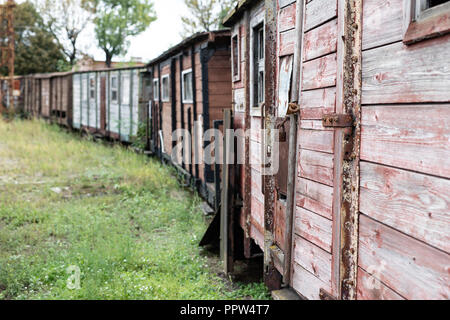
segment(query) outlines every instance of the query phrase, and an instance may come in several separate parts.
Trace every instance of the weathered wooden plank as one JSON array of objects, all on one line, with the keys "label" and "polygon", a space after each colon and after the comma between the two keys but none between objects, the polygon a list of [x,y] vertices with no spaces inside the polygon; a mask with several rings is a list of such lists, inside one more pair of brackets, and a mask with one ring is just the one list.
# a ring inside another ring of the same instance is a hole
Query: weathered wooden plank
[{"label": "weathered wooden plank", "polygon": [[260,117],[251,117],[250,121],[251,125],[250,139],[257,142],[261,142],[262,140],[262,134],[261,130],[262,126],[261,119]]},{"label": "weathered wooden plank", "polygon": [[403,18],[403,0],[365,0],[363,3],[363,34],[362,38],[363,44],[363,50],[402,40]]},{"label": "weathered wooden plank", "polygon": [[447,252],[450,252],[450,180],[442,179],[374,164],[361,162],[361,187],[360,210],[372,218]]},{"label": "weathered wooden plank", "polygon": [[279,30],[280,33],[285,31],[290,30],[295,28],[296,18],[296,3],[294,2],[290,5],[283,7],[282,8],[280,3],[281,8],[279,12],[279,16],[278,20]]},{"label": "weathered wooden plank", "polygon": [[296,211],[294,228],[296,234],[313,243],[331,254],[332,236],[332,221],[305,209],[300,207],[296,207]]},{"label": "weathered wooden plank", "polygon": [[326,89],[321,89],[306,91],[302,92],[301,107],[301,119],[322,119],[323,114],[331,113],[335,111],[336,92],[336,88],[324,88]]},{"label": "weathered wooden plank", "polygon": [[314,212],[331,220],[332,218],[333,188],[307,179],[299,178],[297,185],[297,206],[302,207],[310,211]]},{"label": "weathered wooden plank", "polygon": [[308,241],[300,237],[295,236],[294,249],[294,261],[321,280],[326,283],[331,287],[331,279],[332,259],[331,254],[327,252]]},{"label": "weathered wooden plank", "polygon": [[334,158],[332,154],[318,152],[306,150],[300,150],[299,157],[299,171],[300,177],[302,177],[331,186],[333,186],[333,166],[334,168],[333,160]]},{"label": "weathered wooden plank", "polygon": [[282,33],[280,33],[279,46],[279,55],[280,57],[294,54],[295,42],[296,37],[297,35],[295,29],[293,29]]},{"label": "weathered wooden plank", "polygon": [[337,60],[336,62],[337,54],[332,54],[310,61],[303,63],[303,90],[308,90],[334,86],[336,85]]},{"label": "weathered wooden plank", "polygon": [[250,163],[251,167],[260,172],[262,167],[262,145],[258,142],[251,140],[250,141]]},{"label": "weathered wooden plank", "polygon": [[264,203],[258,200],[258,198],[252,194],[251,197],[251,218],[255,220],[258,225],[262,228],[264,225]]},{"label": "weathered wooden plank", "polygon": [[450,102],[450,35],[434,39],[407,46],[402,43],[396,43],[363,52],[363,64],[362,75],[363,79],[362,90],[362,104],[374,104],[430,102]]},{"label": "weathered wooden plank", "polygon": [[450,125],[450,105],[412,105],[408,106],[386,106],[362,107],[361,159],[394,166],[445,177],[450,177]]},{"label": "weathered wooden plank", "polygon": [[306,33],[304,37],[304,61],[310,60],[337,51],[337,19],[335,19],[321,26]]},{"label": "weathered wooden plank", "polygon": [[377,273],[379,280],[407,299],[443,299],[448,300],[450,296],[450,256],[413,238],[403,234],[362,214],[360,218],[359,241],[359,266],[365,270]]},{"label": "weathered wooden plank", "polygon": [[286,252],[285,237],[285,230],[286,208],[286,202],[284,201],[277,201],[276,208],[275,206],[274,221],[274,238],[275,242],[278,246],[284,253]]},{"label": "weathered wooden plank", "polygon": [[295,6],[295,1],[297,0],[279,0],[279,7],[282,8],[283,8],[291,4],[294,4]]},{"label": "weathered wooden plank", "polygon": [[299,144],[302,149],[324,152],[329,153],[333,153],[334,145],[334,132],[327,130],[311,130],[299,129]]},{"label": "weathered wooden plank", "polygon": [[262,203],[264,203],[264,196],[262,193],[262,177],[261,173],[252,168],[251,171],[251,192],[252,196],[253,196]]},{"label": "weathered wooden plank", "polygon": [[337,0],[318,0],[310,2],[306,5],[305,22],[305,31],[307,31],[337,16]]},{"label": "weathered wooden plank", "polygon": [[390,288],[385,285],[380,281],[362,269],[358,268],[357,296],[357,300],[406,300]]},{"label": "weathered wooden plank", "polygon": [[293,272],[292,285],[293,289],[297,291],[301,295],[310,300],[320,300],[320,289],[323,289],[329,292],[331,289],[328,285],[296,263],[293,263]]}]

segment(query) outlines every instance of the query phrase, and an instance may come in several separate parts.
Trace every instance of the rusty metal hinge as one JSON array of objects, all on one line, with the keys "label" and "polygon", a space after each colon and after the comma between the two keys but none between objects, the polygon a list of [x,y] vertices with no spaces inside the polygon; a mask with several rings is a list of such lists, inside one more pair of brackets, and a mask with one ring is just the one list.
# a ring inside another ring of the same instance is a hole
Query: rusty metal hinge
[{"label": "rusty metal hinge", "polygon": [[353,121],[353,116],[349,114],[341,114],[333,113],[331,114],[327,114],[322,117],[322,122],[324,127],[331,128],[342,128],[353,127],[354,119]]},{"label": "rusty metal hinge", "polygon": [[335,297],[323,289],[321,287],[320,291],[319,296],[321,300],[337,300],[336,297]]}]

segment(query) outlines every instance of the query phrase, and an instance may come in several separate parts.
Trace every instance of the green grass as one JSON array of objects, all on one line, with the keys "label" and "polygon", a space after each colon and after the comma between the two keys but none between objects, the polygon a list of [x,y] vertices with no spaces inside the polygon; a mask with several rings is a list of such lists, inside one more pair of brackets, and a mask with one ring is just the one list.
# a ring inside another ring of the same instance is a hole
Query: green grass
[{"label": "green grass", "polygon": [[[203,255],[198,243],[206,228],[199,206],[200,198],[180,188],[170,169],[153,160],[133,153],[120,146],[107,146],[66,132],[62,129],[36,121],[15,121],[8,123],[0,121],[0,299],[242,299],[246,298],[267,299],[269,294],[261,283],[251,284],[231,283],[217,276],[210,267],[211,260]],[[71,265],[80,269],[80,289],[68,289],[67,282],[71,275],[68,270]]]}]

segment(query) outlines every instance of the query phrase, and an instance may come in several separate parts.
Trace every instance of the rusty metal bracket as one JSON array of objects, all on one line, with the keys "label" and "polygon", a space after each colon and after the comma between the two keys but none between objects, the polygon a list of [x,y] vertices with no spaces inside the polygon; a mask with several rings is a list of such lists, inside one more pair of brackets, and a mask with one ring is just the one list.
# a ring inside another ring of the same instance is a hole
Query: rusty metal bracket
[{"label": "rusty metal bracket", "polygon": [[291,115],[296,114],[300,112],[300,104],[299,106],[298,102],[292,102],[288,104],[288,106],[287,115]]},{"label": "rusty metal bracket", "polygon": [[335,297],[323,289],[321,287],[319,295],[320,299],[325,301],[326,300],[338,300]]},{"label": "rusty metal bracket", "polygon": [[323,116],[322,121],[324,127],[329,128],[342,128],[353,127],[354,120],[352,115],[348,114],[341,114],[334,113],[330,114],[327,114]]}]

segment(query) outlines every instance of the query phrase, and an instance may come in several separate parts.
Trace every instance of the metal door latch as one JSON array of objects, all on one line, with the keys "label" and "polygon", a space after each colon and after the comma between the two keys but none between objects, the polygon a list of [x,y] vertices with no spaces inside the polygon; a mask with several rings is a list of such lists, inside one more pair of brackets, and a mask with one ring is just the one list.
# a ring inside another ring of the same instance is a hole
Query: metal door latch
[{"label": "metal door latch", "polygon": [[343,128],[352,127],[354,122],[353,119],[352,115],[348,114],[341,114],[333,113],[331,114],[327,114],[322,117],[322,122],[324,127],[333,128]]}]

